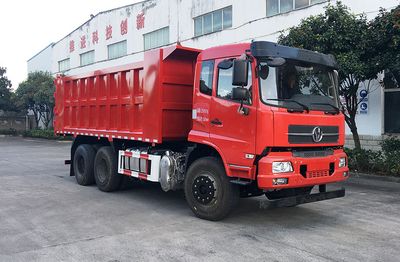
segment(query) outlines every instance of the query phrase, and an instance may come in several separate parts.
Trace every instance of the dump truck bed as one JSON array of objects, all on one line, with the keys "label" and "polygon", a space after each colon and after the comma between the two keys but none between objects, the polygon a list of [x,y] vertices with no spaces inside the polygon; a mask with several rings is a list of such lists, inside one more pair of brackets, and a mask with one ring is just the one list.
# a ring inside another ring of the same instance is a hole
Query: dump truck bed
[{"label": "dump truck bed", "polygon": [[57,77],[55,97],[56,101],[54,127],[56,134],[83,135],[101,137],[107,137],[111,140],[116,138],[158,143],[170,140],[185,140],[191,128],[191,119],[193,84],[196,60],[200,50],[188,48],[177,45],[161,49],[145,51],[143,61],[123,66],[96,71],[85,75]]}]

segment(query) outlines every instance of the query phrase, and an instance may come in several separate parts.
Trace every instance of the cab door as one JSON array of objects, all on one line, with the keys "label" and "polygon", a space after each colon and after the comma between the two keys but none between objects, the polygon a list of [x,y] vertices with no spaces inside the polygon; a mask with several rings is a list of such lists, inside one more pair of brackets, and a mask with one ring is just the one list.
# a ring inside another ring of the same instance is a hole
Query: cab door
[{"label": "cab door", "polygon": [[251,98],[242,105],[248,109],[248,114],[239,113],[240,101],[232,100],[232,89],[236,87],[232,85],[232,80],[233,66],[227,69],[218,68],[218,64],[225,59],[215,60],[215,73],[213,93],[210,110],[210,141],[217,146],[222,153],[228,167],[227,173],[231,176],[248,178],[252,178],[254,170],[252,170],[255,154],[256,111],[256,107],[254,99],[254,91],[253,84],[254,80],[252,76],[252,64],[249,62],[249,76],[248,84],[245,88],[249,90],[251,94]]}]

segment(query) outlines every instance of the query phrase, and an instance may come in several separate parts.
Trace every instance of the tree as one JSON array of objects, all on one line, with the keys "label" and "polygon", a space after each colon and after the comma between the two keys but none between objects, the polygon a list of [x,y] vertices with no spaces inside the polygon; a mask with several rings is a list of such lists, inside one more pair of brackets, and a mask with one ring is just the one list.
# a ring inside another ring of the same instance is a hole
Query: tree
[{"label": "tree", "polygon": [[374,53],[375,55],[373,59],[376,64],[381,70],[385,70],[385,88],[398,87],[400,86],[400,53],[399,49],[400,43],[400,5],[390,11],[383,9],[381,9],[377,17],[372,20],[370,24],[372,34],[370,39],[374,43],[371,44],[372,50],[368,50]]},{"label": "tree", "polygon": [[16,92],[20,105],[26,110],[31,110],[33,113],[38,127],[41,120],[47,129],[50,125],[53,118],[54,98],[53,94],[55,90],[54,82],[53,78],[49,72],[44,72],[40,71],[38,72],[34,72],[29,74],[27,80],[23,81],[19,86]]},{"label": "tree", "polygon": [[55,88],[54,84],[54,80],[52,76],[48,73],[45,74],[43,81],[34,97],[35,102],[39,105],[40,110],[39,111],[43,123],[46,128],[49,128],[53,119],[53,109],[55,104],[54,97]]},{"label": "tree", "polygon": [[7,111],[11,111],[14,109],[13,105],[12,100],[13,92],[12,94],[11,89],[12,85],[10,80],[6,77],[6,68],[0,67],[0,110]]},{"label": "tree", "polygon": [[301,21],[298,26],[290,28],[287,35],[281,34],[278,41],[282,44],[312,50],[323,53],[334,55],[339,65],[339,92],[345,101],[344,106],[345,120],[352,133],[356,148],[360,150],[361,146],[355,119],[360,101],[357,96],[360,85],[365,84],[365,89],[369,92],[370,81],[376,78],[379,71],[377,67],[371,60],[373,54],[369,52],[371,41],[369,41],[370,35],[370,28],[365,15],[353,15],[348,8],[338,1],[336,5],[328,5],[323,14],[309,17]]}]

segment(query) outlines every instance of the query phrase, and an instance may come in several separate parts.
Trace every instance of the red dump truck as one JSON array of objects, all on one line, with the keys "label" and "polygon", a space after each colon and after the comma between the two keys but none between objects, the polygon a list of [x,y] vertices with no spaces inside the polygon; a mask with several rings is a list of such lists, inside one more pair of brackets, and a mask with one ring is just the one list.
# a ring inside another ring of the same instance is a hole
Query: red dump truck
[{"label": "red dump truck", "polygon": [[[56,80],[54,129],[57,135],[71,135],[75,138],[71,149],[70,172],[81,186],[96,183],[100,190],[108,192],[119,189],[124,176],[159,183],[164,191],[183,189],[187,202],[195,215],[203,219],[216,220],[224,218],[235,205],[240,197],[265,195],[273,206],[290,206],[344,196],[344,189],[328,191],[325,185],[346,180],[348,176],[347,157],[343,150],[344,140],[344,117],[339,108],[337,63],[332,56],[262,41],[234,44],[199,50],[178,45],[144,52],[143,61],[123,66],[101,70],[77,76],[58,76]],[[318,185],[320,190],[311,192],[312,188]]]}]

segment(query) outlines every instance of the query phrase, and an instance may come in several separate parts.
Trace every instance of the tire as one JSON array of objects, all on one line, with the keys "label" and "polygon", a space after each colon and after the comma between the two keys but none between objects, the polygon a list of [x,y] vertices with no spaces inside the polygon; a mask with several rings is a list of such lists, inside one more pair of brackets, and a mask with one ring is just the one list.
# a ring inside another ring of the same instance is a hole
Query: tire
[{"label": "tire", "polygon": [[107,192],[111,192],[117,190],[121,184],[122,176],[117,173],[117,157],[113,150],[111,146],[103,146],[97,151],[94,163],[94,176],[97,187],[102,191]]},{"label": "tire", "polygon": [[197,217],[208,220],[217,221],[226,217],[233,208],[237,205],[239,198],[239,187],[231,183],[226,175],[223,165],[217,158],[211,157],[205,157],[195,161],[189,168],[185,179],[184,188],[186,200],[192,211]]},{"label": "tire", "polygon": [[92,146],[87,144],[79,145],[74,154],[73,163],[73,167],[76,180],[79,185],[87,186],[95,183],[94,176],[94,170],[93,172],[94,164],[94,160],[96,153]]}]

